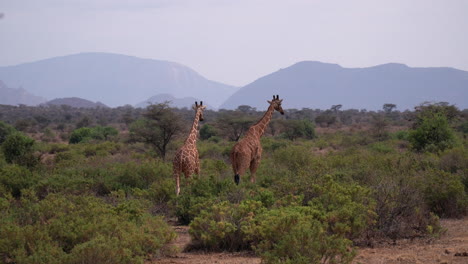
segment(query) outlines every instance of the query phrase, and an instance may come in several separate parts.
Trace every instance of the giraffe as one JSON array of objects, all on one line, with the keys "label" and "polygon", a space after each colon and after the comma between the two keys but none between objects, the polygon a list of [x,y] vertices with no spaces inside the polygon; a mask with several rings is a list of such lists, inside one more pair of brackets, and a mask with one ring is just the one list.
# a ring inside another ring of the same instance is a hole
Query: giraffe
[{"label": "giraffe", "polygon": [[200,172],[200,167],[199,156],[196,144],[197,139],[198,135],[198,125],[199,121],[203,121],[203,110],[207,107],[203,105],[203,101],[200,101],[200,105],[196,101],[194,107],[192,108],[196,111],[194,120],[189,134],[183,145],[176,153],[173,162],[173,173],[176,183],[176,195],[179,195],[180,191],[180,174],[184,174],[187,179],[194,173],[198,175]]},{"label": "giraffe", "polygon": [[231,152],[230,158],[235,176],[233,181],[238,185],[240,181],[240,176],[244,174],[248,167],[250,169],[251,175],[250,179],[252,183],[255,183],[255,174],[261,159],[262,149],[260,139],[272,117],[274,110],[278,111],[284,116],[284,112],[281,106],[282,101],[278,95],[274,96],[272,101],[267,101],[270,105],[263,117],[255,124],[251,126],[244,136],[239,142],[235,144]]}]

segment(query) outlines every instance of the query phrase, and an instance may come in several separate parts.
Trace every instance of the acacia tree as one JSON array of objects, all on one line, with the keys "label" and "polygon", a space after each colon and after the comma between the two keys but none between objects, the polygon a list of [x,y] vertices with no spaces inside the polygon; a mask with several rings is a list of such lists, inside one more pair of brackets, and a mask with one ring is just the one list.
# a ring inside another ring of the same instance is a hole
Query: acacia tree
[{"label": "acacia tree", "polygon": [[134,122],[130,127],[130,132],[133,139],[137,141],[143,142],[154,147],[164,161],[166,154],[168,145],[175,135],[183,128],[180,116],[178,115],[169,108],[168,102],[158,104],[155,104],[148,106],[146,111],[143,115],[144,117]]},{"label": "acacia tree", "polygon": [[229,113],[224,113],[217,119],[216,125],[224,136],[228,137],[229,140],[234,141],[238,141],[243,134],[247,131],[254,121],[252,117],[246,115],[239,112],[231,112]]},{"label": "acacia tree", "polygon": [[383,109],[385,113],[389,114],[391,113],[393,109],[397,107],[396,104],[387,103],[383,105]]}]

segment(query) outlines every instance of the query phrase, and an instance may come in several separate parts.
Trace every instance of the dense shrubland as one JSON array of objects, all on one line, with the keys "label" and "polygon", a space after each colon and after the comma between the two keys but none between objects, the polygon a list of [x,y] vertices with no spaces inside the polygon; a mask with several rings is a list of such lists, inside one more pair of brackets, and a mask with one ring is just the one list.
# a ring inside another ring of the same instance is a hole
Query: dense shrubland
[{"label": "dense shrubland", "polygon": [[181,145],[193,118],[193,111],[169,109],[165,104],[150,107],[145,110],[128,107],[89,110],[64,107],[0,107],[0,215],[0,263],[141,263],[145,260],[175,252],[170,243],[176,236],[167,223],[171,218],[190,225],[192,249],[237,251],[252,250],[267,263],[349,263],[354,257],[356,244],[363,246],[389,240],[439,235],[442,231],[438,221],[440,217],[461,217],[468,213],[468,156],[466,136],[467,113],[446,104],[421,105],[413,112],[399,112],[389,105],[379,112],[333,109],[324,111],[307,109],[290,109],[283,119],[275,116],[262,140],[264,153],[255,184],[249,183],[247,174],[238,187],[234,183],[228,155],[235,142],[262,113],[248,106],[242,106],[236,111],[206,111],[198,144],[203,174],[190,179],[182,179],[181,195],[176,198],[171,160],[177,147]]}]

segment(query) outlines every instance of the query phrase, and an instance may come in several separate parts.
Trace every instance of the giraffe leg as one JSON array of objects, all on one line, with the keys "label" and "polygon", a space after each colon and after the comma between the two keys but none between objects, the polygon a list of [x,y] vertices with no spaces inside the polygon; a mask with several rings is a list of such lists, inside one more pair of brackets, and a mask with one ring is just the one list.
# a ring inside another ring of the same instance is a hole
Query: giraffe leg
[{"label": "giraffe leg", "polygon": [[180,173],[178,172],[174,172],[174,175],[176,183],[176,195],[178,196],[180,193]]},{"label": "giraffe leg", "polygon": [[256,178],[255,175],[257,170],[260,163],[260,159],[258,158],[259,159],[255,159],[251,161],[250,165],[250,169],[251,175],[250,180],[253,184],[254,183],[256,182]]}]

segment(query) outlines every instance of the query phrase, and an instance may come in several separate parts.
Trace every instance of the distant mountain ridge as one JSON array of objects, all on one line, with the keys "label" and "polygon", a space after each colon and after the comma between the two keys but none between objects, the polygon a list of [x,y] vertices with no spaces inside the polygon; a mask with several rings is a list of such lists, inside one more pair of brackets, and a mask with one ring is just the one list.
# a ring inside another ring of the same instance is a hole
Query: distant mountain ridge
[{"label": "distant mountain ridge", "polygon": [[[190,109],[194,104],[196,100],[197,102],[204,101],[193,97],[189,97],[177,98],[169,94],[158,94],[158,95],[150,97],[150,98],[142,102],[135,105],[135,107],[144,108],[148,106],[150,104],[154,104],[168,102],[171,107],[182,108],[186,107]],[[208,104],[205,103],[205,105],[212,109],[214,108]]]},{"label": "distant mountain ridge", "polygon": [[274,94],[279,94],[284,99],[283,108],[297,108],[328,109],[333,105],[342,104],[344,109],[360,109],[365,108],[371,110],[382,109],[382,105],[386,103],[395,103],[398,110],[413,109],[414,106],[426,101],[444,101],[456,105],[460,108],[468,108],[468,72],[450,68],[412,68],[403,64],[391,63],[365,68],[344,68],[339,65],[312,61],[303,61],[260,78],[253,82],[241,88],[222,104],[219,108],[233,109],[240,105],[248,105],[264,110],[268,105],[266,101]]},{"label": "distant mountain ridge", "polygon": [[0,104],[13,105],[18,105],[22,104],[30,106],[35,106],[40,104],[46,101],[46,99],[42,97],[34,95],[28,92],[22,88],[10,88],[1,81],[0,82]]},{"label": "distant mountain ridge", "polygon": [[88,100],[76,97],[71,97],[67,98],[59,98],[51,100],[43,104],[48,105],[66,105],[77,108],[94,108],[101,107],[105,108],[109,107],[100,102],[95,102],[97,103]]},{"label": "distant mountain ridge", "polygon": [[116,106],[128,104],[135,104],[143,101],[152,96],[163,93],[167,93],[177,97],[197,97],[214,106],[218,106],[238,88],[232,86],[209,80],[205,78],[190,68],[174,62],[146,59],[123,55],[107,53],[81,53],[73,55],[59,57],[13,66],[0,67],[0,79],[10,86],[15,87],[24,86],[30,92],[50,99],[60,97],[77,97],[102,102],[110,106]]}]

